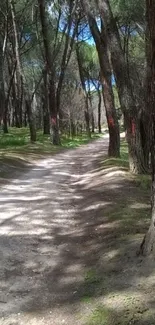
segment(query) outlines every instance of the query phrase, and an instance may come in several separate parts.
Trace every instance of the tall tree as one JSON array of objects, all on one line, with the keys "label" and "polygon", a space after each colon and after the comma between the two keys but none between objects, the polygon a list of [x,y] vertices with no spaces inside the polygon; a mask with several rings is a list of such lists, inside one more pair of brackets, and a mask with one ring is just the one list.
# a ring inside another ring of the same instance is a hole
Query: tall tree
[{"label": "tall tree", "polygon": [[100,64],[100,70],[102,86],[103,98],[105,106],[107,121],[109,132],[109,151],[108,149],[109,156],[113,156],[118,157],[120,154],[120,145],[119,126],[116,112],[115,108],[114,97],[112,87],[112,73],[110,64],[109,59],[108,51],[107,42],[106,36],[104,32],[103,26],[101,26],[101,33],[97,23],[94,17],[88,0],[83,0],[82,2],[88,21],[91,32],[95,42]]},{"label": "tall tree", "polygon": [[[4,118],[5,112],[5,97],[4,78],[4,60],[6,47],[7,37],[7,25],[5,28],[4,15],[3,17],[5,9],[7,2],[1,1],[0,6],[0,126],[3,125]],[[3,33],[4,29],[5,31],[3,35]],[[7,12],[5,12],[6,14],[7,17]]]},{"label": "tall tree", "polygon": [[127,134],[127,139],[129,150],[129,156],[130,170],[134,173],[140,173],[145,172],[145,163],[142,145],[140,127],[140,120],[139,116],[141,113],[137,107],[132,89],[131,81],[128,74],[128,68],[121,42],[120,34],[115,20],[112,11],[109,0],[96,0],[99,12],[101,16],[105,32],[107,39],[108,45],[111,55],[111,59],[114,73],[118,91],[120,103],[124,114],[125,125]]},{"label": "tall tree", "polygon": [[146,13],[148,28],[148,67],[147,72],[148,70],[147,87],[147,97],[149,113],[149,120],[147,122],[148,127],[150,131],[150,145],[151,157],[152,177],[152,195],[151,206],[152,216],[150,226],[148,231],[144,238],[140,249],[140,253],[144,255],[150,254],[151,252],[155,252],[155,0],[146,0],[147,15]]},{"label": "tall tree", "polygon": [[49,86],[48,84],[49,90],[49,103],[50,119],[52,135],[52,140],[54,145],[59,145],[60,143],[59,129],[58,120],[58,115],[56,102],[56,98],[55,77],[55,70],[53,65],[51,52],[50,49],[50,41],[49,37],[48,28],[47,14],[45,2],[44,0],[38,0],[40,16],[42,31],[44,45],[45,55],[45,63],[48,75],[49,81]]},{"label": "tall tree", "polygon": [[89,100],[86,84],[85,76],[85,72],[83,66],[83,59],[81,55],[80,56],[79,46],[78,42],[76,46],[77,59],[79,71],[79,74],[82,88],[85,100],[85,105],[84,112],[86,125],[86,129],[88,137],[91,138],[90,125],[90,119],[89,104]]}]

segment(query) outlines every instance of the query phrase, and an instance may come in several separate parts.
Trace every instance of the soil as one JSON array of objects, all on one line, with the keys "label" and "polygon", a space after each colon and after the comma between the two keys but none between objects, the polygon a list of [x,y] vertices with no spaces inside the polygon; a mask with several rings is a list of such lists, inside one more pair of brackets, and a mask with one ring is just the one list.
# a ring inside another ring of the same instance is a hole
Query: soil
[{"label": "soil", "polygon": [[57,154],[37,162],[27,169],[16,169],[12,178],[7,184],[1,183],[0,204],[0,324],[9,325],[42,325],[58,325],[62,324],[71,325],[76,324],[80,325],[145,324],[151,325],[155,324],[155,300],[154,296],[155,284],[155,262],[153,257],[146,258],[138,257],[136,253],[149,223],[149,191],[142,190],[130,176],[128,172],[118,167],[102,167],[103,157],[107,155],[108,139],[101,139],[77,149]]}]

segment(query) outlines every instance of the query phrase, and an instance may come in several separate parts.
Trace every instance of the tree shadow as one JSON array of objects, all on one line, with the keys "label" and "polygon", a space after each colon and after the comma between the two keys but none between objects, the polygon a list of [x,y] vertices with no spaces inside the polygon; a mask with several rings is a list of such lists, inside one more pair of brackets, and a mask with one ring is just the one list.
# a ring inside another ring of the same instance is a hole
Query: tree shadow
[{"label": "tree shadow", "polygon": [[[38,314],[50,311],[54,314],[54,310],[68,309],[68,313],[75,314],[92,299],[97,304],[102,303],[104,307],[111,303],[114,315],[117,308],[117,296],[125,316],[132,308],[132,303],[141,296],[143,306],[146,311],[154,306],[153,298],[152,281],[154,274],[154,261],[137,257],[136,253],[149,222],[148,216],[149,212],[149,194],[137,186],[134,181],[126,181],[125,174],[120,174],[118,170],[99,170],[102,150],[106,151],[107,145],[100,140],[93,144],[71,152],[66,152],[41,162],[35,168],[19,179],[15,179],[11,184],[5,186],[0,196],[1,219],[0,238],[0,258],[1,262],[0,269],[1,285],[0,292],[4,295],[6,300],[2,307],[1,316],[6,317],[12,314],[21,312],[25,313]],[[144,317],[143,312],[140,319]],[[96,322],[90,324],[100,324]]]}]

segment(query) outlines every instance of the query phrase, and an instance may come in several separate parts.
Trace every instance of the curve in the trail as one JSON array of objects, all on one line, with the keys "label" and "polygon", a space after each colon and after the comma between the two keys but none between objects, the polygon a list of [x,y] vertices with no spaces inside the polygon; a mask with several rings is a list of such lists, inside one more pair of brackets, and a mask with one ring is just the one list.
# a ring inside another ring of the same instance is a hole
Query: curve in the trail
[{"label": "curve in the trail", "polygon": [[[98,262],[100,249],[102,251],[102,234],[97,234],[97,230],[103,221],[100,209],[109,204],[108,197],[104,197],[99,185],[100,179],[98,175],[100,157],[107,154],[108,140],[101,139],[79,148],[61,153],[37,163],[33,168],[18,179],[14,179],[11,183],[1,188],[0,197],[0,279],[1,283],[0,294],[0,313],[3,318],[3,322],[14,320],[18,316],[18,324],[26,324],[26,317],[30,317],[28,323],[38,324],[41,319],[39,313],[46,313],[47,319],[49,316],[49,324],[61,324],[69,307],[67,325],[75,323],[75,317],[71,314],[83,291],[83,275],[85,267]],[[95,179],[99,180],[95,185]]]}]

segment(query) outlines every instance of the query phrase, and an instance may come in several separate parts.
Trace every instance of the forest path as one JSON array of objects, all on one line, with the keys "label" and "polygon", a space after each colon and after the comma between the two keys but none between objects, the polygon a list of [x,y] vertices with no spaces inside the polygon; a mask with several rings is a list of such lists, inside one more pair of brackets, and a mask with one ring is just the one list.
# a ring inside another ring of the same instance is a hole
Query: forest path
[{"label": "forest path", "polygon": [[[37,324],[60,325],[85,324],[85,316],[90,313],[92,308],[91,299],[95,299],[96,303],[103,302],[103,296],[113,293],[114,306],[117,305],[117,310],[122,307],[122,297],[116,304],[114,292],[126,290],[131,287],[134,275],[133,268],[127,278],[123,278],[127,272],[125,264],[130,259],[124,251],[126,246],[135,252],[135,241],[123,239],[123,248],[120,241],[120,227],[117,236],[116,231],[120,225],[118,221],[109,218],[109,214],[122,199],[122,193],[131,199],[133,191],[133,185],[129,183],[125,185],[124,172],[115,170],[104,171],[101,167],[101,162],[108,149],[108,139],[101,139],[74,150],[70,150],[40,161],[29,171],[1,188],[0,199],[0,324],[15,325]],[[134,304],[138,296],[136,292]],[[124,272],[122,277],[120,272]]]}]

